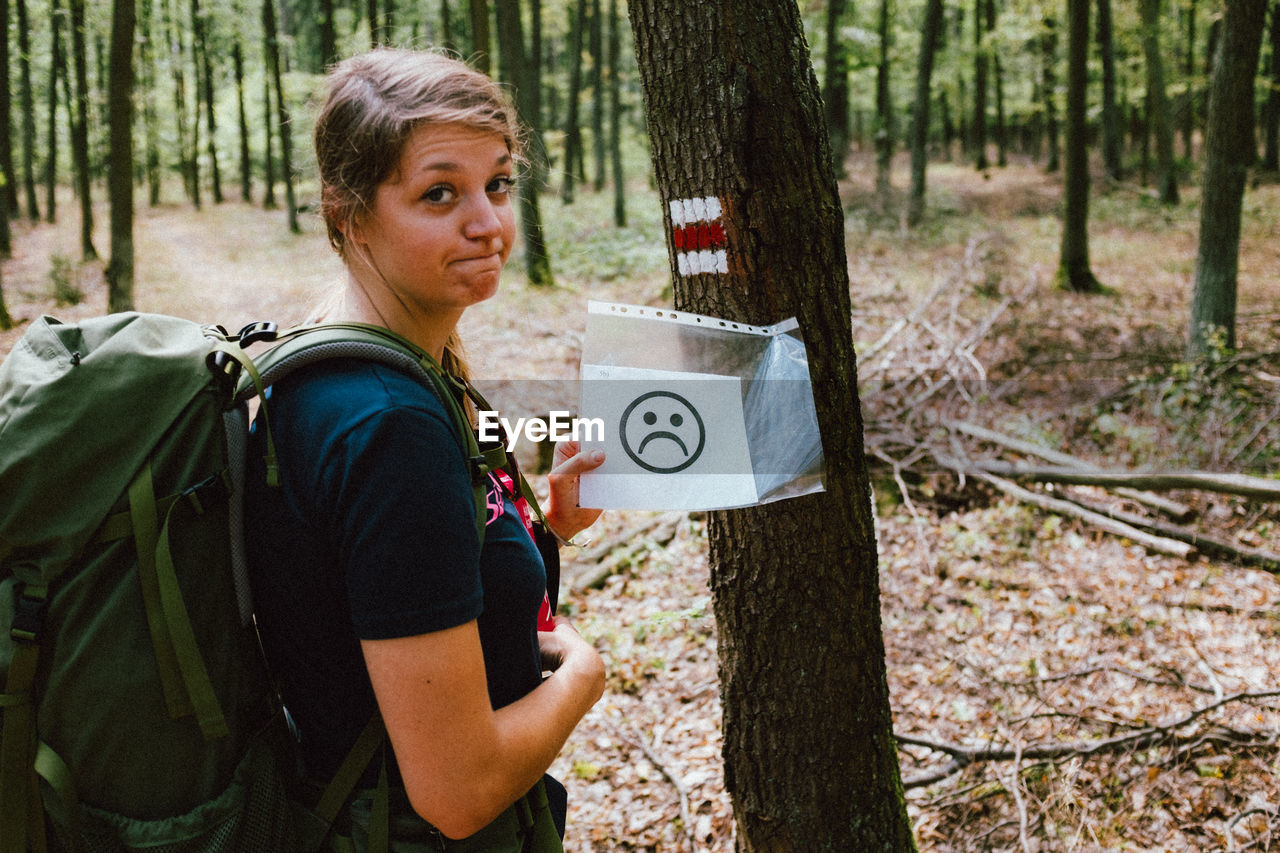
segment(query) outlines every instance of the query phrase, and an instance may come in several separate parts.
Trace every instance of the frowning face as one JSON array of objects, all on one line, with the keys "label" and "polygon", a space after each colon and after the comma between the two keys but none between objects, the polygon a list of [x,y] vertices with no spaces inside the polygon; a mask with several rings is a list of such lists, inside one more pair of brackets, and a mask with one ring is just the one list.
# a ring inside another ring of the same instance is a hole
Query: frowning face
[{"label": "frowning face", "polygon": [[705,445],[706,433],[705,426],[699,413],[685,398],[673,392],[659,390],[646,393],[632,401],[623,412],[619,429],[624,450],[635,463],[646,470],[656,473],[675,473],[692,465],[701,454]]}]

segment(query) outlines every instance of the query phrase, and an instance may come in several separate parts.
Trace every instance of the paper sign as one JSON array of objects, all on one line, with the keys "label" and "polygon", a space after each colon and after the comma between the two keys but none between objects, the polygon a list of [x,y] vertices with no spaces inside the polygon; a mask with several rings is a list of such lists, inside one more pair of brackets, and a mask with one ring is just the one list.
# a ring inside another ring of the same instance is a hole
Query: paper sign
[{"label": "paper sign", "polygon": [[603,441],[584,441],[584,448],[605,450],[606,462],[599,468],[582,476],[580,483],[580,504],[585,507],[616,509],[717,509],[750,505],[758,501],[743,413],[742,383],[740,377],[613,366],[582,365],[582,416],[602,421]]}]

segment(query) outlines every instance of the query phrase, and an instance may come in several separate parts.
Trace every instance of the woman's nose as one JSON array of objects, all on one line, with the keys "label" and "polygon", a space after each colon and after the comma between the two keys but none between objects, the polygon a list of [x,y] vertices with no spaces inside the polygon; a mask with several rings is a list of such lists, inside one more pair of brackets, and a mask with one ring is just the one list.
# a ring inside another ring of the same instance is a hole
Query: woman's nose
[{"label": "woman's nose", "polygon": [[464,225],[464,234],[469,239],[486,239],[501,234],[502,224],[494,205],[487,196],[476,200],[468,209],[468,215]]}]

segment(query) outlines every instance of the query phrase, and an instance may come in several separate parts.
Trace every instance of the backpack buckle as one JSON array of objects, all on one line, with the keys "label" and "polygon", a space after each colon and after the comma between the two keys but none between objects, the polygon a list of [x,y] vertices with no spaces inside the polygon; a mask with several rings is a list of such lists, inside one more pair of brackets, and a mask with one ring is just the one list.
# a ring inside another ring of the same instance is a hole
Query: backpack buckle
[{"label": "backpack buckle", "polygon": [[275,322],[267,321],[259,321],[248,324],[241,329],[235,338],[242,348],[260,342],[271,342],[276,340],[278,335],[278,326]]},{"label": "backpack buckle", "polygon": [[15,601],[10,633],[12,638],[17,641],[30,644],[38,644],[43,629],[47,605],[47,600],[42,590],[35,594],[28,593],[28,586],[24,584],[15,590]]},{"label": "backpack buckle", "polygon": [[206,364],[223,390],[233,393],[235,389],[242,371],[242,364],[223,350],[213,350],[206,356]]}]

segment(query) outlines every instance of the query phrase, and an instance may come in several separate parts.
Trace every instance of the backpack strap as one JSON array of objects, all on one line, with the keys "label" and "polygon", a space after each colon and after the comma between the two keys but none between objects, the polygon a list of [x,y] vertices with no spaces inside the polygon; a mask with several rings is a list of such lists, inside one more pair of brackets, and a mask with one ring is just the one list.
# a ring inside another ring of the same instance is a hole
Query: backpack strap
[{"label": "backpack strap", "polygon": [[13,644],[4,691],[0,696],[0,720],[4,721],[0,735],[0,850],[4,853],[25,853],[30,849],[39,850],[43,845],[43,819],[37,778],[31,767],[36,747],[35,714],[32,692],[37,673],[47,594],[46,588],[38,584],[24,583],[15,588],[15,608],[10,633]]}]

